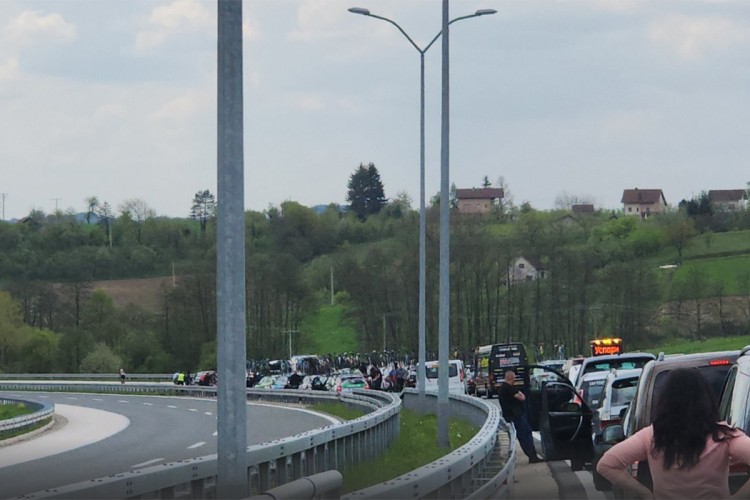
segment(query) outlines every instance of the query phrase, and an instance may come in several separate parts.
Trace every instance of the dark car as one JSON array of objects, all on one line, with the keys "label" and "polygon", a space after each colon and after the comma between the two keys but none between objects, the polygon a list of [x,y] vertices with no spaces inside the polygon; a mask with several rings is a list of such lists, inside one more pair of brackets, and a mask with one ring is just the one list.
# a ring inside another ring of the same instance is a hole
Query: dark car
[{"label": "dark car", "polygon": [[[696,368],[706,377],[718,401],[721,395],[728,372],[739,356],[740,350],[680,355],[669,357],[660,355],[658,359],[647,363],[642,372],[638,384],[635,395],[629,406],[622,423],[609,426],[605,429],[603,440],[608,444],[613,444],[635,433],[651,424],[655,403],[659,398],[669,372],[677,368]],[[631,468],[632,472],[638,480],[648,488],[652,488],[652,481],[650,471],[647,462],[633,464]],[[622,492],[617,490],[617,494],[621,496]]]}]

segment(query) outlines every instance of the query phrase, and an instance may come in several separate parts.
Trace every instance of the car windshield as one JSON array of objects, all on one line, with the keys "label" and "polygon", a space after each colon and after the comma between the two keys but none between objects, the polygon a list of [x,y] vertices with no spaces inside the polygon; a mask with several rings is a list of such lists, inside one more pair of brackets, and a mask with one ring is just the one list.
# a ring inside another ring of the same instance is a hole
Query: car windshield
[{"label": "car windshield", "polygon": [[[727,374],[731,367],[731,363],[723,364],[709,365],[697,367],[698,371],[706,377],[717,401],[720,399],[723,390],[724,384]],[[665,371],[658,374],[655,379],[652,401],[658,401],[662,393],[669,371]],[[655,404],[651,405],[651,419],[653,419]]]},{"label": "car windshield", "polygon": [[596,379],[594,380],[587,380],[582,382],[581,390],[582,390],[581,396],[586,403],[591,407],[596,407],[598,404],[604,388],[605,379]]},{"label": "car windshield", "polygon": [[637,387],[638,377],[622,379],[613,382],[612,389],[611,406],[619,406],[629,404],[635,395]]},{"label": "car windshield", "polygon": [[[426,366],[426,378],[431,379],[437,379],[439,374],[438,365]],[[457,365],[453,364],[450,364],[449,369],[449,377],[457,377],[458,373]]]},{"label": "car windshield", "polygon": [[599,371],[609,371],[614,368],[619,370],[630,369],[643,368],[645,364],[654,358],[645,356],[642,358],[623,358],[594,361],[586,364],[584,368],[584,374]]}]

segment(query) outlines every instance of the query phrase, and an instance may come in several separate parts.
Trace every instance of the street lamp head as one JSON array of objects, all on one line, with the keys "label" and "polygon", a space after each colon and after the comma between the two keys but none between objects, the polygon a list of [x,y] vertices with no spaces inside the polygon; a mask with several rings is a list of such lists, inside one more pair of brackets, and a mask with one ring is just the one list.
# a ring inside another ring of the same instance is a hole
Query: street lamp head
[{"label": "street lamp head", "polygon": [[475,12],[475,15],[477,16],[490,15],[495,14],[498,12],[494,9],[480,9]]},{"label": "street lamp head", "polygon": [[370,15],[370,11],[368,9],[356,7],[352,7],[348,9],[349,12],[362,15],[368,16]]}]

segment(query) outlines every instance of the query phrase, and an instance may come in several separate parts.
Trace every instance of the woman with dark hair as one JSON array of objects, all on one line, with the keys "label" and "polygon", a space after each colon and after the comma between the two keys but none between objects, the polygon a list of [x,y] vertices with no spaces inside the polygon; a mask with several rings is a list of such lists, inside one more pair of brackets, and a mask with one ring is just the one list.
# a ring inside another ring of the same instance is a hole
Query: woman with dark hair
[{"label": "woman with dark hair", "polygon": [[[715,499],[730,498],[728,483],[730,458],[733,462],[750,463],[750,438],[741,431],[718,421],[717,404],[706,379],[697,369],[679,368],[669,373],[660,397],[655,406],[653,423],[607,451],[598,463],[597,471],[615,485],[644,498]],[[653,493],[633,477],[627,469],[632,463],[648,460],[653,482]],[[750,481],[735,494],[737,498],[747,498],[750,493]]]}]

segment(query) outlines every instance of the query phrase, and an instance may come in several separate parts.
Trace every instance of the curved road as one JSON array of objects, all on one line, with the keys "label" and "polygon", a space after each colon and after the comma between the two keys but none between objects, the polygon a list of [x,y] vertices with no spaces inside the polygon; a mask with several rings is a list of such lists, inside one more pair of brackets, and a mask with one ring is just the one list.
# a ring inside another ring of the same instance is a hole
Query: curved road
[{"label": "curved road", "polygon": [[[24,442],[0,447],[0,498],[8,498],[140,468],[213,454],[217,453],[216,400],[184,397],[132,396],[117,394],[38,393],[4,392],[1,396],[52,402],[60,406],[60,413],[70,415],[70,422],[65,426]],[[247,435],[249,445],[270,441],[331,424],[332,418],[306,410],[253,403],[248,405]]]}]

